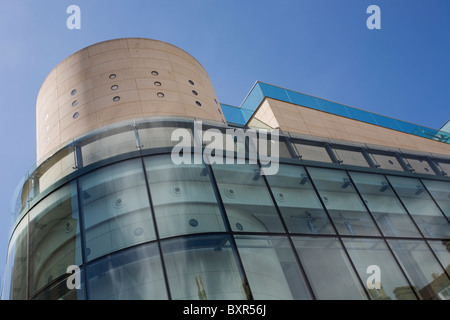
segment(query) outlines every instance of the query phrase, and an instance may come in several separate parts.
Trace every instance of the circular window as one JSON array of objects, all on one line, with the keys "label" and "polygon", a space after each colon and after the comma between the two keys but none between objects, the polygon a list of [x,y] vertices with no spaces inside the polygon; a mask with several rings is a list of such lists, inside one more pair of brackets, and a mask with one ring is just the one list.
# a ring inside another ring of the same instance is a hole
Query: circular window
[{"label": "circular window", "polygon": [[117,77],[116,74],[110,74],[109,79],[115,79]]},{"label": "circular window", "polygon": [[214,98],[215,103],[218,104],[218,103],[217,99]]},{"label": "circular window", "polygon": [[49,114],[46,114],[45,119],[45,121],[47,121],[49,116]]},{"label": "circular window", "polygon": [[118,102],[120,99],[120,97],[119,96],[115,96],[113,99],[114,102]]},{"label": "circular window", "polygon": [[47,133],[49,130],[49,126],[48,124],[45,130]]},{"label": "circular window", "polygon": [[76,94],[77,92],[76,88],[75,90],[74,88],[71,92],[71,94],[72,96]]},{"label": "circular window", "polygon": [[117,90],[118,89],[118,85],[114,85],[110,87],[112,88],[110,89],[114,90]]},{"label": "circular window", "polygon": [[152,71],[151,74],[155,76],[157,76],[159,73],[156,71]]},{"label": "circular window", "polygon": [[201,103],[198,101],[196,101],[196,104],[199,106],[201,106]]},{"label": "circular window", "polygon": [[198,225],[198,221],[195,219],[191,219],[189,222],[189,224],[193,227],[197,227]]},{"label": "circular window", "polygon": [[198,93],[194,90],[192,90],[192,92],[194,95],[198,95]]},{"label": "circular window", "polygon": [[135,236],[140,236],[142,235],[144,231],[143,228],[138,227],[138,228],[135,229],[133,233],[134,233]]},{"label": "circular window", "polygon": [[46,139],[46,143],[48,144],[50,139],[49,138],[48,136]]},{"label": "circular window", "polygon": [[161,82],[157,81],[155,81],[154,84],[156,86],[161,86]]},{"label": "circular window", "polygon": [[80,113],[76,112],[73,114],[73,117],[74,119],[78,118],[79,114]]},{"label": "circular window", "polygon": [[194,82],[191,80],[189,80],[189,83],[192,85],[194,85]]},{"label": "circular window", "polygon": [[222,110],[221,112],[220,108],[218,108],[219,113],[222,114]]},{"label": "circular window", "polygon": [[158,91],[157,96],[161,98],[164,97],[164,93],[160,92],[159,93]]},{"label": "circular window", "polygon": [[77,100],[76,100],[72,102],[72,106],[74,107],[78,104]]}]

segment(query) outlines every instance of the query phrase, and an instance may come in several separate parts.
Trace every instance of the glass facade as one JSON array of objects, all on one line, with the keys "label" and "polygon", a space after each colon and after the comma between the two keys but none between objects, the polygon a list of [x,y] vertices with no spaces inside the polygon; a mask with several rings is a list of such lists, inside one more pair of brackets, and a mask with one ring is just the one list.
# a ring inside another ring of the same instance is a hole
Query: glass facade
[{"label": "glass facade", "polygon": [[[288,135],[283,137],[287,152],[282,152],[277,175],[261,175],[260,163],[222,164],[193,161],[175,165],[170,155],[174,142],[169,138],[173,128],[186,128],[194,137],[195,129],[192,121],[185,119],[146,123],[109,129],[64,147],[65,152],[56,152],[50,161],[66,174],[54,174],[40,165],[28,174],[17,198],[10,241],[2,299],[189,299],[198,300],[231,299],[235,300],[256,299],[306,300],[311,299],[450,299],[450,179],[435,170],[438,160],[423,157],[434,174],[408,170],[405,160],[396,154],[367,149],[323,145],[317,141],[308,144]],[[68,266],[80,267],[80,289],[70,289]],[[108,149],[109,144],[119,141],[124,148]],[[393,158],[394,169],[382,168]],[[45,170],[45,183],[39,180]]]}]

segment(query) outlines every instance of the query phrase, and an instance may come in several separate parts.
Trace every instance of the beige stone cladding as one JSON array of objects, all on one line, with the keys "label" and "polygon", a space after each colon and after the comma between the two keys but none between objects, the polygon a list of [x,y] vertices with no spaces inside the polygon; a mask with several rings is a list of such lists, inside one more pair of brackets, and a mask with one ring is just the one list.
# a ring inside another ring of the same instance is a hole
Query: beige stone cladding
[{"label": "beige stone cladding", "polygon": [[312,136],[385,146],[396,148],[437,154],[450,155],[450,145],[445,143],[402,132],[332,114],[302,106],[269,98],[265,98],[253,116],[256,119],[273,128],[277,128],[283,131],[310,135]]},{"label": "beige stone cladding", "polygon": [[170,44],[156,40],[141,38],[125,38],[106,41],[89,46],[71,55],[54,68],[46,78],[38,94],[36,114],[37,142],[37,160],[41,160],[51,152],[72,139],[99,127],[123,120],[156,116],[179,116],[220,121],[225,121],[216,95],[208,74],[198,61],[186,52]]}]

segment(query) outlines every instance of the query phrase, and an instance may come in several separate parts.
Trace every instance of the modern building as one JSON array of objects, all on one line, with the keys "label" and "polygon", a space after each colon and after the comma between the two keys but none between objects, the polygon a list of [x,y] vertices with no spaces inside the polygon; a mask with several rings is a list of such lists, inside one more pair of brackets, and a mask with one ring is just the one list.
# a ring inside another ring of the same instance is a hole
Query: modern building
[{"label": "modern building", "polygon": [[[2,299],[191,299],[195,300],[290,299],[450,299],[450,134],[376,114],[257,81],[240,107],[220,104],[207,73],[191,55],[173,45],[150,39],[128,38],[101,42],[76,52],[58,65],[45,79],[37,99],[37,164],[20,183],[12,213],[12,223]],[[265,171],[270,165],[278,170],[269,174]],[[79,267],[80,274],[70,272],[72,266]]]}]

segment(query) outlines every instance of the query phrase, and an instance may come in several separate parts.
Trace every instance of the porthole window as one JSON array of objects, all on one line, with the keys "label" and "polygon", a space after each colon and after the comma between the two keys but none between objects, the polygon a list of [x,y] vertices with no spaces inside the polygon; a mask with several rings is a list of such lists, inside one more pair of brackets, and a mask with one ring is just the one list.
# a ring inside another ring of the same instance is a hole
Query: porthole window
[{"label": "porthole window", "polygon": [[201,106],[201,103],[198,101],[196,101],[196,104],[199,106]]},{"label": "porthole window", "polygon": [[159,93],[158,91],[157,96],[161,98],[164,97],[164,93],[160,92]]},{"label": "porthole window", "polygon": [[45,119],[45,121],[47,121],[49,116],[49,114],[46,114]]},{"label": "porthole window", "polygon": [[160,74],[156,71],[152,71],[151,74],[154,76],[156,76]]},{"label": "porthole window", "polygon": [[161,86],[161,82],[157,81],[155,81],[154,84],[156,86]]},{"label": "porthole window", "polygon": [[73,114],[73,117],[74,119],[78,118],[79,114],[80,113],[76,112]]},{"label": "porthole window", "polygon": [[113,90],[117,90],[118,89],[118,85],[112,85],[111,88]]},{"label": "porthole window", "polygon": [[118,102],[120,99],[120,97],[119,96],[115,96],[113,99],[114,102]]},{"label": "porthole window", "polygon": [[50,131],[49,130],[49,125],[47,125],[45,129],[46,132]]},{"label": "porthole window", "polygon": [[71,92],[71,94],[72,96],[76,94],[77,92],[76,88],[75,90],[74,88]]},{"label": "porthole window", "polygon": [[192,90],[192,92],[194,95],[198,95],[198,93],[194,90]]},{"label": "porthole window", "polygon": [[116,74],[111,74],[109,77],[109,79],[115,79],[117,77]]},{"label": "porthole window", "polygon": [[47,137],[45,142],[48,143],[49,143],[49,139],[50,141],[49,137]]},{"label": "porthole window", "polygon": [[194,85],[194,82],[191,80],[189,80],[189,83],[192,85]]},{"label": "porthole window", "polygon": [[214,98],[215,103],[218,104],[218,103],[217,99]]},{"label": "porthole window", "polygon": [[74,107],[78,104],[77,100],[76,100],[72,102],[72,106]]},{"label": "porthole window", "polygon": [[195,219],[191,219],[189,222],[189,224],[193,227],[197,227],[198,225],[198,221]]},{"label": "porthole window", "polygon": [[222,114],[222,110],[221,112],[220,108],[218,108],[218,112],[221,114]]}]

